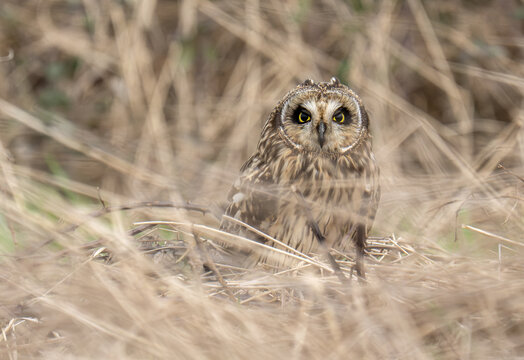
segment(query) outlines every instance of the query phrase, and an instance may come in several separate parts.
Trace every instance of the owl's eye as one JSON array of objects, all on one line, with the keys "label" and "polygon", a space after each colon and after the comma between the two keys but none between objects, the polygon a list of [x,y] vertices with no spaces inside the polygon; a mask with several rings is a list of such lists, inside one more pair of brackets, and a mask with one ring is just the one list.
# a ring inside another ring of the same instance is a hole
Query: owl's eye
[{"label": "owl's eye", "polygon": [[337,123],[342,124],[349,122],[349,114],[347,110],[343,108],[339,108],[333,115],[333,116],[332,120]]},{"label": "owl's eye", "polygon": [[301,124],[307,123],[307,122],[311,121],[311,113],[307,110],[301,107],[300,107],[295,111],[295,115],[294,117],[296,121],[297,122]]}]

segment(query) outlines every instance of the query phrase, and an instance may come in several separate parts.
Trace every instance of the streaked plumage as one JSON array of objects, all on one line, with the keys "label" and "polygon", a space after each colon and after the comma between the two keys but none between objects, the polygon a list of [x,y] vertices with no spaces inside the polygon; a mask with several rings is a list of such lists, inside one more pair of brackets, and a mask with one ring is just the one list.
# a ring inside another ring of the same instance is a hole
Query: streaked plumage
[{"label": "streaked plumage", "polygon": [[[270,115],[263,129],[256,151],[242,167],[240,176],[231,190],[226,214],[250,225],[306,254],[318,252],[319,242],[313,231],[311,220],[317,225],[325,239],[326,245],[344,253],[356,245],[358,261],[363,254],[366,238],[374,219],[379,199],[378,171],[372,151],[368,123],[368,117],[360,98],[350,89],[334,78],[329,82],[315,83],[309,79],[291,91],[281,100]],[[229,221],[223,220],[221,227],[229,232],[238,233],[275,247],[275,245]],[[273,255],[254,258],[278,267],[291,264],[294,259],[281,255]]]}]

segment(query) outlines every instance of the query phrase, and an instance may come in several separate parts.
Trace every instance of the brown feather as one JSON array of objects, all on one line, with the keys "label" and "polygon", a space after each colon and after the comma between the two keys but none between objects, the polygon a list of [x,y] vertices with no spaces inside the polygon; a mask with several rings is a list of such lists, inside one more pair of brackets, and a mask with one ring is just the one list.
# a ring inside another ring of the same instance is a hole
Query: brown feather
[{"label": "brown feather", "polygon": [[[380,196],[378,179],[379,173],[372,151],[367,114],[360,99],[352,90],[336,81],[317,83],[306,81],[290,92],[277,105],[267,120],[255,153],[242,167],[240,176],[230,193],[226,214],[252,226],[306,254],[315,253],[319,247],[318,240],[308,222],[308,218],[312,218],[324,237],[327,245],[345,253],[355,245],[359,256],[363,254],[365,240],[374,220]],[[256,260],[265,261],[279,267],[290,264],[293,259],[282,256],[261,256]],[[307,108],[312,118],[308,124],[299,124],[292,117],[298,106]],[[220,226],[228,231],[264,241],[241,229],[239,225],[224,221]],[[338,108],[345,108],[349,117],[347,125],[333,122],[333,113]],[[327,127],[325,144],[320,145],[316,126],[323,121]],[[306,201],[298,201],[297,193]]]}]

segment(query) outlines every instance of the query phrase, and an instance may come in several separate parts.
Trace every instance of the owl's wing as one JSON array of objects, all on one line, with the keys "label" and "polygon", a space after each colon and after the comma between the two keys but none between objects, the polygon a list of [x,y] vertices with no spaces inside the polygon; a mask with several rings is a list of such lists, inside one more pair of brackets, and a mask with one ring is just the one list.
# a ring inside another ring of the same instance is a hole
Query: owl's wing
[{"label": "owl's wing", "polygon": [[[275,191],[276,187],[271,182],[272,177],[270,172],[270,168],[255,154],[242,166],[240,175],[230,191],[228,197],[229,204],[225,212],[225,214],[263,231],[274,215],[276,204],[278,197]],[[234,224],[224,219],[221,224],[221,228],[229,232],[236,233],[242,233],[241,228],[238,224]]]}]

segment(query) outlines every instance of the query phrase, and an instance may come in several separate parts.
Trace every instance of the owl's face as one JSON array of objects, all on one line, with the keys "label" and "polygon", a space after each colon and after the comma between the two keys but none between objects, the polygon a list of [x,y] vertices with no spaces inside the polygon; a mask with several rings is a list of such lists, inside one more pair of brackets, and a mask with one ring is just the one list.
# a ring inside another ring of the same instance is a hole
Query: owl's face
[{"label": "owl's face", "polygon": [[349,88],[341,84],[336,78],[332,78],[330,82],[315,83],[308,79],[288,94],[282,104],[280,113],[277,119],[280,134],[288,145],[302,151],[333,155],[346,154],[358,145],[367,133],[368,120],[366,112],[362,105],[359,97]]}]

